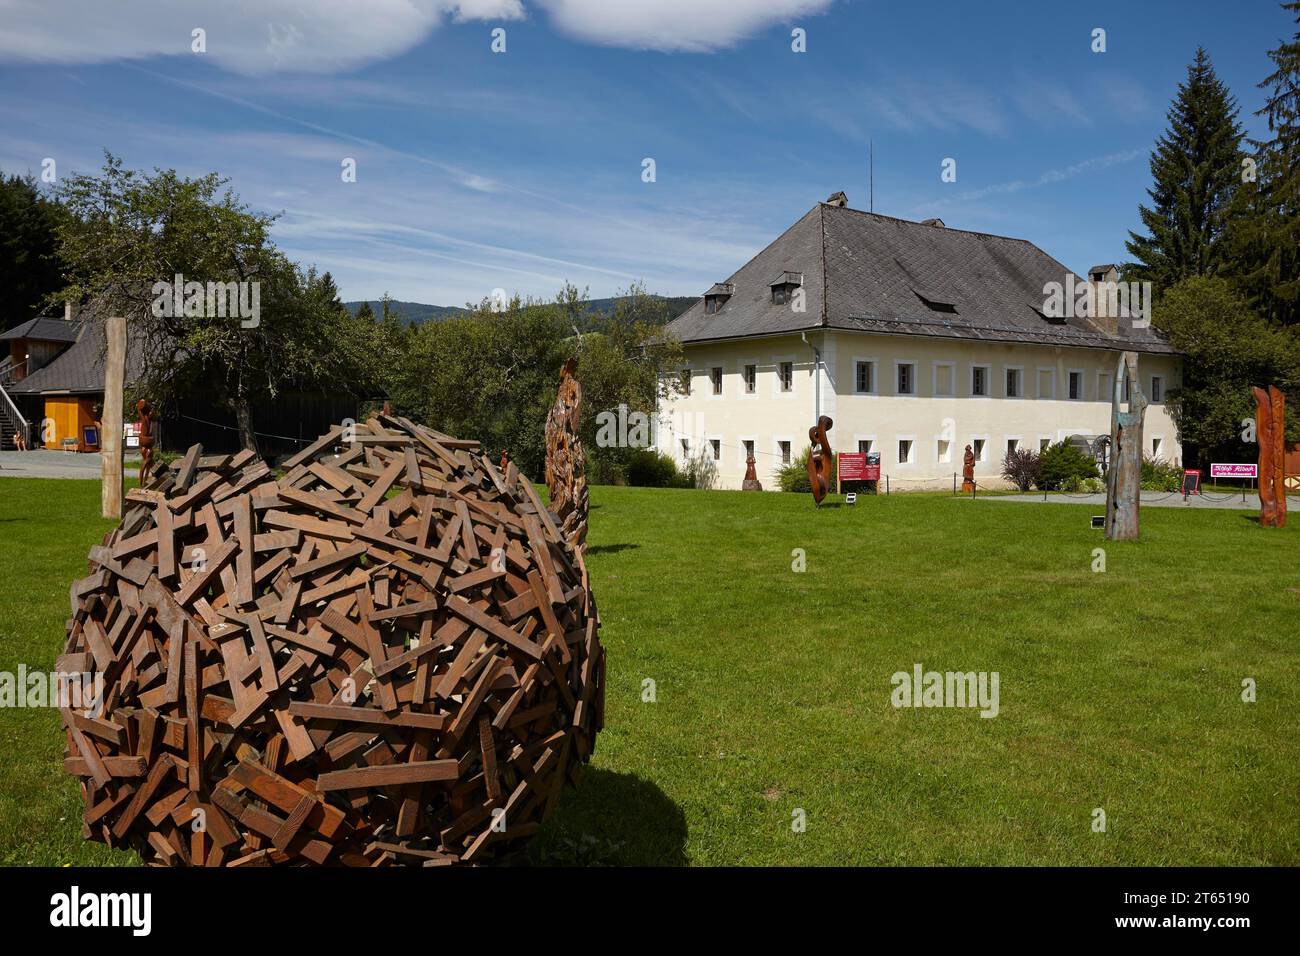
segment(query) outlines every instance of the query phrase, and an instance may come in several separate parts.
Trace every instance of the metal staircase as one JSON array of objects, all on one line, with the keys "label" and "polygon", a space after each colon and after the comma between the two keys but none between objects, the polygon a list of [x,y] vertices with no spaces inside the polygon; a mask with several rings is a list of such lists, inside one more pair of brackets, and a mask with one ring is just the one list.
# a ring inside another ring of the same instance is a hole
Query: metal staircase
[{"label": "metal staircase", "polygon": [[30,438],[30,426],[1,384],[0,386],[0,451],[8,451],[17,449],[15,438],[16,433],[20,432]]}]

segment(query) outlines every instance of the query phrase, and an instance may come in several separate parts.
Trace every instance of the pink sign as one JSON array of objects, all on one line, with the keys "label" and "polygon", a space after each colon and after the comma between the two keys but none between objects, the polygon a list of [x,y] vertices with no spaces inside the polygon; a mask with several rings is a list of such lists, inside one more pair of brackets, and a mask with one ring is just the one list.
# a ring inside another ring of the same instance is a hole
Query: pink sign
[{"label": "pink sign", "polygon": [[1240,478],[1257,478],[1257,464],[1211,463],[1211,477]]}]

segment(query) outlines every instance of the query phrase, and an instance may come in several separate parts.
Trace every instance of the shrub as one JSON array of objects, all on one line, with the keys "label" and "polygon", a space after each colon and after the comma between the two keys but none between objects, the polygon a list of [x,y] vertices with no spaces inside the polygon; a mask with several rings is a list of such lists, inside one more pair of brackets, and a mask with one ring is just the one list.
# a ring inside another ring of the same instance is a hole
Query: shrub
[{"label": "shrub", "polygon": [[1089,493],[1099,493],[1105,490],[1105,486],[1101,479],[1097,478],[1088,478],[1083,483],[1083,490]]},{"label": "shrub", "polygon": [[1172,463],[1162,459],[1143,458],[1141,467],[1140,486],[1142,490],[1172,492],[1180,490],[1182,482],[1182,470]]},{"label": "shrub", "polygon": [[1040,474],[1037,482],[1040,489],[1052,490],[1077,491],[1087,479],[1100,477],[1094,460],[1081,452],[1067,441],[1063,440],[1044,449],[1040,456]]},{"label": "shrub", "polygon": [[1038,482],[1041,468],[1039,456],[1029,449],[1008,450],[1003,462],[1002,476],[1013,483],[1022,492],[1028,491]]},{"label": "shrub", "polygon": [[603,485],[624,485],[628,484],[627,470],[624,464],[609,456],[598,455],[588,458],[587,477],[590,484]]},{"label": "shrub", "polygon": [[[811,486],[807,473],[807,464],[812,448],[806,447],[798,457],[789,464],[780,467],[776,472],[777,483],[781,490],[787,492],[811,493]],[[829,481],[832,488],[836,485],[837,460],[832,459]]]},{"label": "shrub", "polygon": [[628,485],[642,487],[691,487],[688,477],[682,474],[671,456],[651,449],[635,449],[629,457],[626,466],[626,481]]}]

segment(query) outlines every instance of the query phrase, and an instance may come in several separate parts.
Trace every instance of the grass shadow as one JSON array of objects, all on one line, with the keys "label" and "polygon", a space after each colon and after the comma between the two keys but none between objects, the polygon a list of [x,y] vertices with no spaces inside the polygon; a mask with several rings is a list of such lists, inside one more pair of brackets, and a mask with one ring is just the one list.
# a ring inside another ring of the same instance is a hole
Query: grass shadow
[{"label": "grass shadow", "polygon": [[635,543],[621,543],[619,544],[601,545],[589,547],[584,551],[585,555],[609,553],[617,553],[626,550],[638,548],[641,546]]},{"label": "grass shadow", "polygon": [[657,785],[633,774],[588,767],[583,768],[577,788],[565,793],[555,814],[528,849],[527,863],[538,866],[681,866],[686,864],[685,846],[687,831],[684,813]]}]

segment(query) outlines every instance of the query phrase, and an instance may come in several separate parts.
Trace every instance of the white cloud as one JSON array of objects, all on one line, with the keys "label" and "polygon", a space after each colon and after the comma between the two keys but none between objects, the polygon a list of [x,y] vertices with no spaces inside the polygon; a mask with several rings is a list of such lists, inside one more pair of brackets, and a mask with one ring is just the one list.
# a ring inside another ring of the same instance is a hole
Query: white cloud
[{"label": "white cloud", "polygon": [[[399,55],[420,43],[447,14],[458,21],[517,19],[525,15],[520,0],[229,0],[133,0],[129,7],[100,0],[0,0],[4,23],[0,27],[0,60],[54,63],[95,63],[166,55],[205,56],[222,67],[245,74],[261,74],[273,71],[328,72],[352,69],[370,61]],[[192,32],[199,27],[206,32],[206,54],[192,53]]]},{"label": "white cloud", "polygon": [[[706,52],[730,46],[775,23],[788,22],[794,17],[818,14],[827,9],[834,0],[660,0],[652,3],[610,0],[536,0],[537,5],[547,10],[554,24],[564,32],[583,40],[601,44],[671,52]],[[809,37],[810,48],[816,41],[814,37]]]}]

